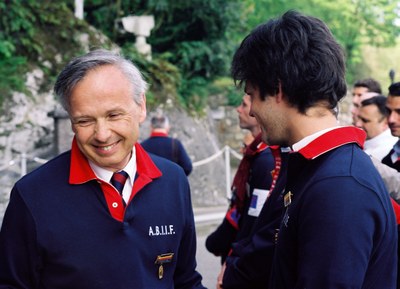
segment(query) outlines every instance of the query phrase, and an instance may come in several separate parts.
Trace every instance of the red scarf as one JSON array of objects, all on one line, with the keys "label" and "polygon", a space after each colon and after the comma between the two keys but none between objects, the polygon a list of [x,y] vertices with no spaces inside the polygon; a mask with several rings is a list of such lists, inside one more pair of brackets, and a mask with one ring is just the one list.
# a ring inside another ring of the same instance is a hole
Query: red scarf
[{"label": "red scarf", "polygon": [[254,157],[259,151],[259,147],[262,142],[261,132],[253,141],[250,145],[247,146],[244,152],[244,155],[240,163],[234,178],[231,189],[233,193],[232,200],[232,205],[236,206],[239,214],[242,214],[245,200],[247,194],[246,185],[248,180],[251,164]]}]

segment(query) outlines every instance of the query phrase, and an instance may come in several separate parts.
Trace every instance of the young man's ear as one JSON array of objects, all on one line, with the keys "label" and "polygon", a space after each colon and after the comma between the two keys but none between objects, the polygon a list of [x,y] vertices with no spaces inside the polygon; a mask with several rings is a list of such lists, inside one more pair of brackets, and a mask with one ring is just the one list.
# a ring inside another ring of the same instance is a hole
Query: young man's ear
[{"label": "young man's ear", "polygon": [[279,81],[278,87],[278,91],[275,96],[276,102],[278,103],[282,102],[284,97],[283,98],[282,86],[281,88],[281,84]]}]

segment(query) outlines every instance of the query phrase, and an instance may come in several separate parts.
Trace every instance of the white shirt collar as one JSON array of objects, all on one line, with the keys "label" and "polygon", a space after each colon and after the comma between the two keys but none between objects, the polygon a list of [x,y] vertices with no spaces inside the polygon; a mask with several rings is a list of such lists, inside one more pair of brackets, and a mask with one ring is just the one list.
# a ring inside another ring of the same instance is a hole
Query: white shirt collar
[{"label": "white shirt collar", "polygon": [[315,139],[327,132],[337,128],[340,126],[336,126],[334,127],[333,127],[321,130],[315,133],[305,137],[303,139],[292,145],[292,148],[294,152],[298,151],[303,148],[305,147]]},{"label": "white shirt collar", "polygon": [[[123,169],[124,171],[128,173],[129,177],[128,180],[132,188],[137,169],[136,160],[136,154],[135,147],[133,147],[132,154],[131,158],[127,164]],[[89,159],[89,164],[96,175],[99,178],[106,182],[110,183],[110,181],[114,172],[112,171],[107,170],[95,164],[91,161]]]}]

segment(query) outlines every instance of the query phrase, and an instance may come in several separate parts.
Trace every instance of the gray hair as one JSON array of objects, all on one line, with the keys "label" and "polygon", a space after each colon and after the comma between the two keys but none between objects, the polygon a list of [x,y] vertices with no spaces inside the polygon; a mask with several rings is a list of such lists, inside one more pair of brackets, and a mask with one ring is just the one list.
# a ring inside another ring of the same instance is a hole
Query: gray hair
[{"label": "gray hair", "polygon": [[104,49],[97,49],[99,50],[94,50],[86,54],[75,58],[66,65],[57,78],[54,88],[54,92],[60,100],[61,104],[66,111],[69,112],[70,106],[69,98],[70,98],[72,91],[75,87],[85,76],[90,71],[104,65],[113,65],[119,68],[122,72],[132,84],[133,88],[133,97],[136,103],[141,104],[143,101],[143,96],[147,89],[148,85],[139,69],[129,60],[120,55]]},{"label": "gray hair", "polygon": [[159,128],[163,129],[167,129],[169,125],[169,121],[167,116],[162,114],[163,113],[157,113],[157,115],[152,117],[151,120],[151,126],[155,129],[159,129]]}]

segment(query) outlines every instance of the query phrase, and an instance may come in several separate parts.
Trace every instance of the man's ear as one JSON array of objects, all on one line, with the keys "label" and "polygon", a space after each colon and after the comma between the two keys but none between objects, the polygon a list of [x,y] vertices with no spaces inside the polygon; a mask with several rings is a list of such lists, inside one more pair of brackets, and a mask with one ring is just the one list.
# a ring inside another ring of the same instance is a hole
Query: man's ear
[{"label": "man's ear", "polygon": [[282,88],[281,86],[281,82],[279,81],[278,87],[278,91],[276,95],[275,94],[276,102],[278,103],[282,102],[284,97],[283,96]]},{"label": "man's ear", "polygon": [[146,97],[144,93],[142,95],[142,101],[140,105],[139,104],[140,108],[140,116],[139,123],[145,122],[144,121],[145,119],[147,114],[146,105]]}]

